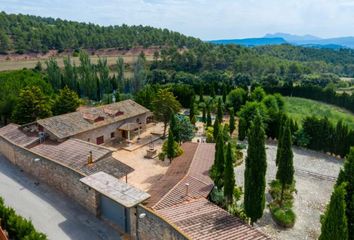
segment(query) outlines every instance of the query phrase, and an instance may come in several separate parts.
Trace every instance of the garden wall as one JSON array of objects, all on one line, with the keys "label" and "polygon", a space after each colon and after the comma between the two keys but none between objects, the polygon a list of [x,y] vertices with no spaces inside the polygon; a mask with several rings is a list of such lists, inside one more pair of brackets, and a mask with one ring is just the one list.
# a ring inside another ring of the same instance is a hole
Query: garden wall
[{"label": "garden wall", "polygon": [[40,181],[45,183],[64,193],[79,203],[92,213],[96,215],[97,213],[98,196],[95,190],[91,189],[79,181],[84,175],[60,163],[48,158],[39,155],[26,148],[17,145],[0,136],[0,153],[4,155],[10,162],[17,166],[25,172],[28,173]]}]

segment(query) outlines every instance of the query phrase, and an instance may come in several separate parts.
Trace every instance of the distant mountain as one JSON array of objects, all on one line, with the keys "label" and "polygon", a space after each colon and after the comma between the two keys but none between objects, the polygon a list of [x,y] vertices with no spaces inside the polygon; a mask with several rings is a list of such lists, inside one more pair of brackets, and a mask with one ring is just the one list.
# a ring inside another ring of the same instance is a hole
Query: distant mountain
[{"label": "distant mountain", "polygon": [[288,43],[282,38],[247,38],[243,39],[230,39],[220,40],[216,40],[208,41],[215,44],[236,44],[250,47],[253,46],[272,45],[278,45]]},{"label": "distant mountain", "polygon": [[288,44],[313,48],[339,49],[344,48],[350,48],[354,49],[354,37],[349,37],[327,38],[321,38],[316,36],[310,35],[296,35],[284,33],[276,33],[272,34],[267,34],[261,38],[253,38],[237,39],[213,40],[208,42],[219,44],[237,44],[250,47],[254,46],[273,45]]},{"label": "distant mountain", "polygon": [[284,33],[275,33],[273,34],[267,34],[263,37],[266,38],[282,38],[288,42],[292,43],[293,42],[308,41],[312,41],[321,40],[321,38],[311,35],[295,35]]}]

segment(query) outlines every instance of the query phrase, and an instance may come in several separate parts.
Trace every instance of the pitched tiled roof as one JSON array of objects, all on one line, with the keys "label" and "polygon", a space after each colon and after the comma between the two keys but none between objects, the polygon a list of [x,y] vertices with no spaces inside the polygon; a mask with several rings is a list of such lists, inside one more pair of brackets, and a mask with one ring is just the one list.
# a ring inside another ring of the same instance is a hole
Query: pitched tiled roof
[{"label": "pitched tiled roof", "polygon": [[[61,143],[58,143],[53,141],[47,140],[43,143],[33,147],[30,150],[38,154],[51,159],[71,168],[76,170],[84,175],[89,175],[98,172],[102,171],[112,175],[118,178],[122,177],[135,170],[130,167],[111,157],[111,150],[97,145],[86,142],[76,139],[69,139]],[[89,164],[87,159],[91,150],[94,164]]]},{"label": "pitched tiled roof", "polygon": [[39,137],[37,133],[32,133],[21,130],[20,126],[15,124],[8,124],[0,129],[0,136],[1,136],[10,141],[20,146],[25,147],[26,147],[34,143],[39,141]]},{"label": "pitched tiled roof", "polygon": [[[150,111],[132,100],[123,101],[107,105],[92,108],[84,109],[80,111],[61,115],[39,120],[38,119],[37,123],[42,126],[48,131],[60,139],[66,138],[71,136],[109,124],[120,121],[146,113],[149,113]],[[101,121],[95,122],[95,120],[100,118],[104,119]]]},{"label": "pitched tiled roof", "polygon": [[[199,198],[206,198],[209,194],[213,187],[213,182],[208,175],[209,170],[214,162],[214,156],[215,148],[214,144],[202,143],[189,143],[191,142],[182,144],[182,149],[184,150],[184,154],[174,160],[163,178],[151,188],[149,192],[151,196],[146,205],[155,209],[160,209],[172,206],[183,202],[190,199]],[[187,183],[188,185],[188,194],[187,191]]]},{"label": "pitched tiled roof", "polygon": [[177,227],[188,235],[191,239],[200,240],[247,240],[263,240],[270,239],[269,237],[258,230],[244,223],[238,218],[231,215],[226,211],[205,199],[200,197],[198,200],[194,200],[170,207],[159,210],[157,212],[168,220],[174,223]]}]

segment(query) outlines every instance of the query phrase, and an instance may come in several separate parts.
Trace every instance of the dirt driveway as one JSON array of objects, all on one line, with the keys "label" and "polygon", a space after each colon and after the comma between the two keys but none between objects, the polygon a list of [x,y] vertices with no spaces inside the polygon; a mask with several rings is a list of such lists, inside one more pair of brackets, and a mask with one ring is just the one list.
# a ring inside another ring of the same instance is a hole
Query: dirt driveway
[{"label": "dirt driveway", "polygon": [[[258,228],[275,239],[298,240],[317,239],[320,233],[320,216],[330,198],[336,178],[342,165],[342,161],[328,155],[308,150],[293,148],[295,173],[297,194],[295,195],[294,208],[297,218],[294,228],[285,230],[277,227],[271,218],[268,208],[266,207],[264,214],[257,224]],[[269,183],[275,178],[276,172],[275,160],[277,147],[274,145],[267,144],[267,160],[268,164],[267,171],[267,183]],[[236,181],[239,186],[243,186],[244,172],[244,163],[235,169]],[[269,194],[267,194],[267,201],[271,200]]]}]

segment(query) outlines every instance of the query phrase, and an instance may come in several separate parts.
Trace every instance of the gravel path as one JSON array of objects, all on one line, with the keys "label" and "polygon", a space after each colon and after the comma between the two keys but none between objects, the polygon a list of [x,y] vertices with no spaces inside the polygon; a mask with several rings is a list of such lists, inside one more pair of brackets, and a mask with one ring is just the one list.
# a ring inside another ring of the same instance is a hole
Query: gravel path
[{"label": "gravel path", "polygon": [[[336,178],[342,165],[342,161],[322,153],[297,148],[293,148],[296,185],[297,193],[295,195],[294,208],[297,218],[294,228],[288,229],[284,229],[277,227],[273,221],[269,212],[268,207],[266,207],[263,217],[257,222],[257,227],[268,234],[275,239],[299,240],[304,239],[317,239],[320,233],[320,216],[330,198]],[[267,183],[269,183],[275,178],[276,172],[275,160],[277,148],[274,144],[267,144],[267,160],[268,164],[267,169]],[[236,184],[243,187],[244,171],[244,163],[235,169],[236,179]],[[271,198],[267,192],[267,201],[269,202]]]}]

